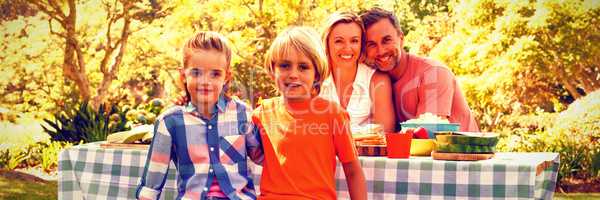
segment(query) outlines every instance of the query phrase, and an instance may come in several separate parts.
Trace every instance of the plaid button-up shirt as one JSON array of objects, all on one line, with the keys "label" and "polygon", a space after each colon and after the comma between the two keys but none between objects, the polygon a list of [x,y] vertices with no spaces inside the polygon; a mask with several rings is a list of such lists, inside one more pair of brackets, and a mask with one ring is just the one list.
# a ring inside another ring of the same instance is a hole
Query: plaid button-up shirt
[{"label": "plaid button-up shirt", "polygon": [[154,127],[154,137],[148,153],[146,164],[137,193],[138,199],[158,199],[165,182],[169,165],[172,159],[178,171],[178,199],[205,199],[212,182],[216,178],[222,191],[229,199],[256,199],[253,182],[247,164],[247,156],[255,162],[261,164],[263,159],[263,153],[258,130],[251,123],[251,111],[244,103],[235,99],[227,100],[221,96],[211,118],[207,120],[202,119],[196,107],[190,103],[185,106],[174,106],[159,116]]}]

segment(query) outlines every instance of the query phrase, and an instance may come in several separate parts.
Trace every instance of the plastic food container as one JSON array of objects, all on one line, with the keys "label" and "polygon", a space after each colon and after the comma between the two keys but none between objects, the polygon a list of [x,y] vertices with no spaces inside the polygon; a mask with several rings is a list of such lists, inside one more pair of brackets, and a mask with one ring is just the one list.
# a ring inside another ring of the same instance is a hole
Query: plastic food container
[{"label": "plastic food container", "polygon": [[444,131],[458,131],[460,128],[460,124],[456,123],[400,123],[401,129],[410,128],[415,128],[422,127],[426,129],[428,133],[429,138],[432,139],[436,138],[435,136],[435,132]]}]

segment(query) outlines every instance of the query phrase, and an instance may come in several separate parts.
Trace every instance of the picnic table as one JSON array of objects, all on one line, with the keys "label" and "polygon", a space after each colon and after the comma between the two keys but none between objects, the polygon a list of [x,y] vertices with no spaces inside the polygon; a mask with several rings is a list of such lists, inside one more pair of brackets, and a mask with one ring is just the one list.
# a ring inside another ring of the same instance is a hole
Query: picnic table
[{"label": "picnic table", "polygon": [[[359,157],[367,181],[368,199],[551,199],[554,193],[559,165],[559,157],[557,153],[497,153],[493,159],[478,161],[452,161],[434,160],[430,157],[412,157],[408,159],[391,159],[384,157]],[[144,168],[147,153],[147,149],[141,148],[137,149],[109,148],[100,147],[101,142],[95,142],[71,147],[63,150],[59,156],[59,199],[135,199],[135,192]],[[176,187],[177,173],[172,162],[161,198],[162,199],[174,199],[176,195]],[[336,174],[336,182],[338,199],[349,199],[345,178],[340,164],[338,163]],[[258,192],[261,166],[250,165]]]}]

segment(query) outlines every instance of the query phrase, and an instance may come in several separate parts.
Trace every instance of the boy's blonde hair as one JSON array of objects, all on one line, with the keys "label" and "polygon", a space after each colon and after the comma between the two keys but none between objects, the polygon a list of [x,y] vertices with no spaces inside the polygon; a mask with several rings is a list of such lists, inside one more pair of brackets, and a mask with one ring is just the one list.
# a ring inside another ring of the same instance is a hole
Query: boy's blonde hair
[{"label": "boy's blonde hair", "polygon": [[183,47],[183,59],[182,57],[183,68],[187,67],[189,59],[194,52],[194,50],[202,49],[203,50],[215,50],[225,54],[227,63],[227,69],[229,69],[231,61],[232,51],[230,47],[229,41],[223,36],[217,32],[207,31],[203,31],[198,33],[186,41]]},{"label": "boy's blonde hair", "polygon": [[322,40],[325,47],[325,52],[329,59],[330,55],[329,54],[329,49],[328,38],[334,26],[341,23],[345,24],[350,23],[355,23],[360,27],[361,31],[361,48],[359,57],[358,61],[361,62],[364,57],[365,52],[366,34],[365,28],[361,19],[359,16],[351,12],[343,11],[338,11],[330,15],[325,22],[322,27]]},{"label": "boy's blonde hair", "polygon": [[311,60],[316,69],[317,72],[313,86],[317,93],[317,96],[320,92],[320,86],[322,85],[323,81],[329,74],[329,67],[327,62],[327,58],[325,54],[321,43],[318,37],[318,32],[312,28],[308,27],[290,27],[278,35],[274,40],[265,56],[265,61],[264,65],[267,69],[269,73],[273,74],[275,61],[283,59],[287,56],[292,48],[300,52]]}]

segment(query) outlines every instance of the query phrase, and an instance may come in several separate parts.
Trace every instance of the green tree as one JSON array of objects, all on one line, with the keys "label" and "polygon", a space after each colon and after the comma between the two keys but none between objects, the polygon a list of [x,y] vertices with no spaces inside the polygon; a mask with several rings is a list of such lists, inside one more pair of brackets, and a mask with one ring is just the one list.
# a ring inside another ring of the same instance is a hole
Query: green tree
[{"label": "green tree", "polygon": [[[518,113],[528,113],[540,109],[548,111],[559,111],[574,99],[600,88],[598,59],[600,55],[600,48],[596,44],[600,42],[599,27],[600,4],[596,1],[551,1],[515,2],[484,0],[472,0],[449,4],[449,19],[434,21],[435,27],[450,27],[446,29],[432,28],[439,31],[420,31],[428,36],[411,36],[418,39],[417,43],[425,43],[441,37],[437,33],[449,33],[440,40],[431,42],[434,46],[427,54],[444,62],[459,76],[469,102],[483,126],[489,128],[495,126],[503,116]],[[446,17],[441,14],[440,19]]]},{"label": "green tree", "polygon": [[236,54],[232,63],[234,75],[231,91],[254,104],[259,97],[270,97],[277,94],[274,85],[262,67],[264,55],[274,37],[283,29],[291,25],[304,25],[319,28],[322,21],[331,13],[338,10],[360,11],[376,5],[391,9],[408,22],[416,17],[410,10],[419,1],[355,1],[265,1],[231,0],[227,1],[195,0],[150,2],[97,0],[91,1],[45,1],[27,0],[31,12],[19,11],[16,3],[7,6],[16,12],[7,14],[1,28],[4,36],[1,45],[0,57],[3,61],[0,84],[3,96],[0,103],[8,107],[23,111],[56,111],[78,99],[90,99],[95,104],[106,102],[136,105],[153,97],[176,96],[180,93],[177,83],[177,69],[180,65],[182,42],[196,31],[207,30],[221,32],[232,41]]},{"label": "green tree", "polygon": [[[200,3],[193,1],[185,1],[174,9],[173,15],[166,17],[163,25],[170,26],[171,30],[181,30],[177,35],[184,36],[191,35],[194,31],[205,30],[211,30],[223,33],[232,41],[236,55],[232,63],[234,80],[231,86],[231,92],[238,95],[254,104],[259,97],[266,98],[277,94],[276,90],[266,71],[263,67],[264,55],[273,40],[280,31],[289,26],[298,25],[310,26],[318,28],[327,15],[336,10],[360,11],[375,4],[364,3],[319,1],[263,1],[231,0],[229,1],[208,1]],[[168,21],[176,21],[179,23],[172,23]]]},{"label": "green tree", "polygon": [[[91,100],[93,107],[97,108],[99,104],[103,102],[110,86],[121,66],[122,60],[127,48],[129,35],[137,28],[141,28],[139,24],[132,24],[133,20],[143,20],[144,15],[151,6],[132,1],[102,1],[95,4],[77,4],[76,0],[58,1],[45,1],[29,0],[29,2],[48,17],[49,32],[64,40],[64,54],[62,66],[63,75],[75,84],[81,97],[86,100]],[[90,63],[98,65],[101,79],[98,85],[93,84],[87,68]],[[93,14],[96,5],[104,9],[105,13]],[[93,24],[95,17],[107,19],[98,23]],[[52,26],[57,24],[60,28],[56,30]],[[77,17],[82,13],[88,13],[84,16]],[[94,95],[91,91],[94,87],[96,91]],[[93,37],[86,37],[89,33]],[[94,55],[97,53],[102,55]]]},{"label": "green tree", "polygon": [[20,17],[16,20],[4,21],[0,27],[0,32],[3,36],[0,45],[0,60],[2,60],[2,68],[0,68],[0,98],[2,106],[24,112],[52,111],[71,100],[74,93],[76,94],[71,83],[62,78],[60,67],[62,53],[55,50],[61,48],[61,40],[55,36],[48,35],[48,23],[42,16],[38,15],[30,17]]}]

